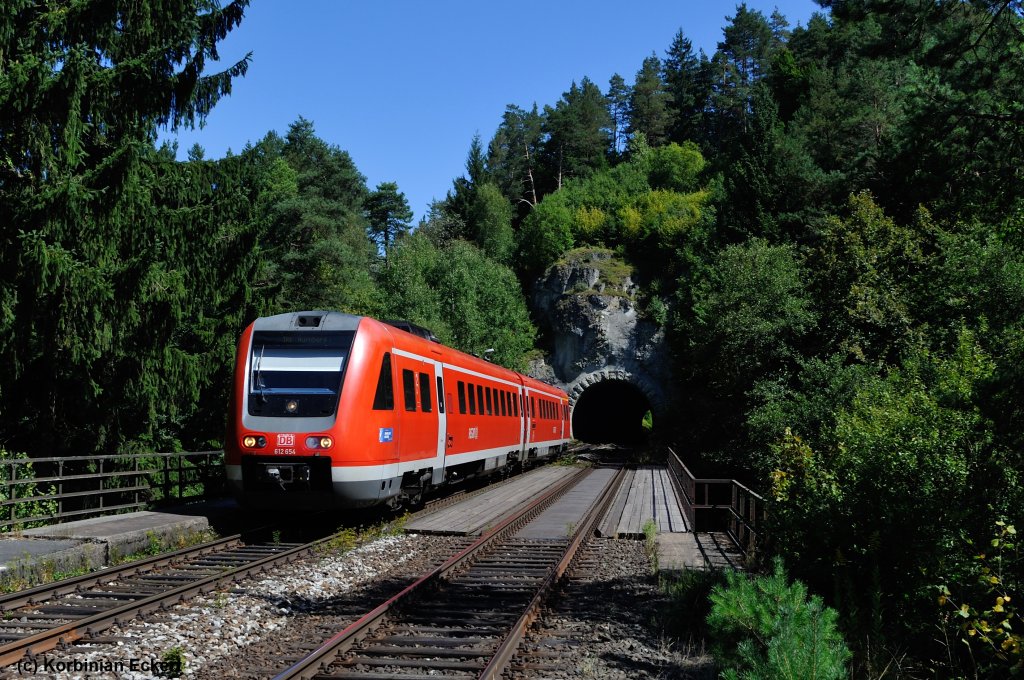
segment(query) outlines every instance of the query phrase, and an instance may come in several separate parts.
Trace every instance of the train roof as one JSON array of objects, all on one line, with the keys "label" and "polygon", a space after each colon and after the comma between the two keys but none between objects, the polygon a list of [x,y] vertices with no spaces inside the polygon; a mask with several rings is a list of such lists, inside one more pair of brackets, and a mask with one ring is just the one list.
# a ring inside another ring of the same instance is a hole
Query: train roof
[{"label": "train roof", "polygon": [[312,329],[342,331],[355,331],[363,317],[335,311],[319,310],[313,310],[280,314],[256,319],[253,324],[254,330],[267,331],[285,331],[303,329]]},{"label": "train roof", "polygon": [[338,331],[356,331],[364,318],[386,326],[390,332],[399,331],[415,342],[422,343],[435,351],[442,349],[459,357],[462,363],[469,364],[482,371],[495,372],[505,372],[518,376],[523,384],[534,389],[547,388],[562,392],[558,387],[440,343],[431,331],[411,323],[402,321],[380,321],[369,317],[328,310],[311,310],[285,313],[256,319],[253,323],[254,330],[263,331],[317,330]]}]

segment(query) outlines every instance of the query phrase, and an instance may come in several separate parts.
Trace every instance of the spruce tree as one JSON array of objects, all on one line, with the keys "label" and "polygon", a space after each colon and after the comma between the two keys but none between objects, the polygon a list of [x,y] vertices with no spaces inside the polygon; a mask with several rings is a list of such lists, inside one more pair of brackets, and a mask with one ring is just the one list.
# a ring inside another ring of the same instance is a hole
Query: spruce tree
[{"label": "spruce tree", "polygon": [[641,68],[638,72],[629,99],[629,134],[643,133],[650,146],[660,146],[667,143],[671,125],[670,114],[671,96],[661,78],[662,66],[657,56],[651,55],[645,59]]},{"label": "spruce tree", "polygon": [[[220,4],[211,0],[111,0],[107,2],[59,4],[13,0],[0,15],[0,358],[8,374],[0,388],[2,434],[10,448],[51,454],[120,448],[125,441],[166,442],[164,426],[182,422],[210,380],[209,356],[216,332],[243,310],[247,294],[234,294],[252,264],[250,204],[240,183],[247,170],[240,162],[176,164],[169,150],[155,151],[152,145],[159,125],[171,130],[201,122],[248,66],[249,56],[219,72],[205,73],[218,59],[217,44],[241,21],[248,0]],[[230,300],[236,304],[225,320],[217,320]]]},{"label": "spruce tree", "polygon": [[705,132],[704,115],[711,89],[709,62],[702,50],[698,56],[694,54],[691,42],[681,30],[677,32],[662,64],[662,78],[671,97],[669,105],[672,120],[669,139],[678,143],[689,141],[703,143]]}]

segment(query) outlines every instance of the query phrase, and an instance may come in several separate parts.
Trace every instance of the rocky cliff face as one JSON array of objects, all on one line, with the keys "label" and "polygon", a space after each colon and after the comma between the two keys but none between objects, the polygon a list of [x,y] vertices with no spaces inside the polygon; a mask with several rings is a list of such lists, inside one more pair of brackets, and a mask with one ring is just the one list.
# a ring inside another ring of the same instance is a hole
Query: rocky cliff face
[{"label": "rocky cliff face", "polygon": [[607,250],[590,248],[573,250],[549,269],[535,287],[532,304],[539,321],[552,341],[552,352],[546,361],[535,361],[530,371],[536,376],[562,386],[575,400],[588,386],[604,380],[621,380],[631,383],[644,393],[656,414],[666,406],[669,396],[669,356],[662,328],[637,309],[639,289],[632,280],[632,268]]}]

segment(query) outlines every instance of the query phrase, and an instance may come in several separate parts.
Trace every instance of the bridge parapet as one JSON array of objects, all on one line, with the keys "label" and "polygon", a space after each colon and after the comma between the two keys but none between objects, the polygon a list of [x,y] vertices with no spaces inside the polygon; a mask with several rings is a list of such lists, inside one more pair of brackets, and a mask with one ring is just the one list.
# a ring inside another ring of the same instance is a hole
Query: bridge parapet
[{"label": "bridge parapet", "polygon": [[668,448],[668,463],[676,489],[682,502],[684,514],[689,525],[695,532],[720,530],[725,532],[729,539],[742,554],[748,564],[756,559],[759,541],[764,539],[760,533],[760,526],[765,520],[766,505],[764,498],[741,483],[733,479],[715,478],[697,478],[685,465],[675,451]]}]

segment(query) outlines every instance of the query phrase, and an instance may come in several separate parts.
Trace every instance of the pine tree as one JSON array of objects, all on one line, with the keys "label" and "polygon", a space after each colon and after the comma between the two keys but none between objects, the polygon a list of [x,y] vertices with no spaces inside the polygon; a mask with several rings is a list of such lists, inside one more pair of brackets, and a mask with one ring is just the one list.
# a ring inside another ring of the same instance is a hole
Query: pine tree
[{"label": "pine tree", "polygon": [[553,188],[560,188],[565,178],[584,176],[607,165],[607,151],[610,146],[610,134],[611,122],[605,97],[590,79],[585,77],[578,86],[575,81],[554,107],[546,106],[544,113],[544,130],[548,136],[544,146],[544,157],[546,174]]},{"label": "pine tree", "polygon": [[399,191],[396,182],[383,182],[366,198],[365,205],[371,238],[378,244],[386,259],[394,242],[410,230],[413,214],[403,193]]},{"label": "pine tree", "polygon": [[510,201],[520,209],[536,205],[541,197],[541,190],[538,184],[538,171],[543,142],[542,119],[535,104],[529,111],[510,104],[503,115],[502,121],[489,145],[487,167],[491,178]]},{"label": "pine tree", "polygon": [[363,175],[357,170],[348,153],[316,137],[312,122],[300,117],[289,129],[283,144],[277,144],[271,134],[262,143],[268,152],[284,161],[293,174],[294,190],[285,194],[269,209],[273,227],[267,239],[267,246],[274,250],[268,254],[280,291],[275,297],[275,309],[281,311],[316,308],[339,309],[353,313],[370,312],[374,304],[373,287],[370,270],[375,251],[367,233],[362,208],[368,193]]},{"label": "pine tree", "polygon": [[631,90],[620,74],[616,73],[610,77],[608,91],[605,96],[608,102],[608,111],[612,122],[611,129],[612,134],[610,154],[614,158],[625,152],[629,122],[629,103],[631,95]]},{"label": "pine tree", "polygon": [[723,38],[712,60],[714,76],[711,102],[715,112],[715,144],[724,155],[731,158],[735,155],[738,139],[749,131],[752,110],[753,88],[767,73],[775,40],[768,21],[761,12],[749,10],[745,3],[741,3],[729,23],[723,30]]}]

